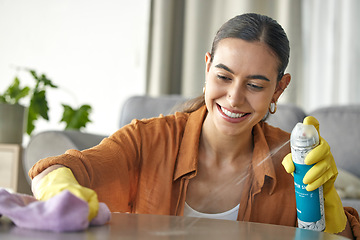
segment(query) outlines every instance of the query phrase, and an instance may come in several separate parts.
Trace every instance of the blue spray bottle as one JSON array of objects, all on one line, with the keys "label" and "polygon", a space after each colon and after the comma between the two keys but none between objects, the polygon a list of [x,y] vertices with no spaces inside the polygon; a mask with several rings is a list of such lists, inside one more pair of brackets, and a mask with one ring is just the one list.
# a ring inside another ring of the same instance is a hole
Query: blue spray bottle
[{"label": "blue spray bottle", "polygon": [[305,189],[307,187],[303,182],[304,176],[313,165],[306,165],[304,162],[306,155],[319,144],[319,136],[316,128],[312,125],[305,125],[299,122],[292,131],[290,140],[292,156],[293,161],[295,166],[294,177],[296,200],[298,223],[298,227],[301,228],[318,231],[325,231],[325,225],[324,203],[323,192],[323,186],[313,191],[309,192]]}]

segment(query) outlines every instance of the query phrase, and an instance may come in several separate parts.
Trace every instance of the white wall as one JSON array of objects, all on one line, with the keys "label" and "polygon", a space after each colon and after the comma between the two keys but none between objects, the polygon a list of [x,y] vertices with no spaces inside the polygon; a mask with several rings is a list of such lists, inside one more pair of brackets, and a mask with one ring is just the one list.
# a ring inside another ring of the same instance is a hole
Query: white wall
[{"label": "white wall", "polygon": [[[65,127],[64,123],[59,124],[62,113],[61,102],[76,107],[82,104],[89,104],[94,108],[90,118],[93,122],[87,125],[85,132],[104,134],[110,134],[117,130],[118,126],[120,108],[125,99],[131,95],[145,93],[145,78],[147,35],[148,29],[150,0],[20,0],[0,0],[0,93],[10,84],[17,73],[16,66],[32,68],[40,73],[44,73],[61,88],[49,92],[48,99],[50,107],[50,122],[40,121],[37,125],[34,133],[50,129],[61,130]],[[34,80],[25,72],[20,72],[19,77],[24,83],[29,84]]]}]

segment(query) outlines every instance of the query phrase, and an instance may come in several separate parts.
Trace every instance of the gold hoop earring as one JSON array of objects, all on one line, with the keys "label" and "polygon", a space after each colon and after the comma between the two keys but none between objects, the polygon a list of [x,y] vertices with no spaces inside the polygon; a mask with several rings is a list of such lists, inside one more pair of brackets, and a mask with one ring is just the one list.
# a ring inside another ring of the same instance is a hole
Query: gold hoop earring
[{"label": "gold hoop earring", "polygon": [[271,102],[269,108],[269,112],[270,114],[274,114],[276,112],[277,108],[277,103],[275,102]]}]

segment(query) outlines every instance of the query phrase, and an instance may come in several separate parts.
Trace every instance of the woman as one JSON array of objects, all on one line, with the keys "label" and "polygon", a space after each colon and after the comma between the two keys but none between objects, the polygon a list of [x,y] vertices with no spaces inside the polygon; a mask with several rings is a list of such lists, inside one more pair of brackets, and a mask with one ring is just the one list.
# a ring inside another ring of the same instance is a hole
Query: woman
[{"label": "woman", "polygon": [[[206,67],[205,71],[206,79],[203,95],[190,104],[190,108],[169,116],[140,121],[134,121],[102,141],[99,145],[85,151],[70,150],[62,155],[41,160],[30,170],[30,175],[33,179],[33,189],[35,197],[45,200],[66,189],[88,202],[90,208],[89,219],[96,215],[98,205],[97,198],[108,205],[111,211],[122,212],[199,216],[295,226],[297,225],[293,178],[284,169],[281,163],[284,157],[291,160],[290,150],[288,144],[289,134],[279,129],[271,127],[262,121],[268,112],[275,113],[277,100],[289,83],[291,78],[289,74],[284,74],[289,58],[289,44],[286,34],[278,23],[270,18],[256,14],[244,14],[231,19],[221,27],[215,37],[211,52],[205,55]],[[327,230],[353,237],[360,232],[359,221],[335,201],[333,201],[339,212],[325,216],[330,224],[342,218],[337,227]],[[328,152],[313,156],[312,161],[317,162],[329,157]],[[285,160],[285,167],[288,172],[292,172],[291,164]],[[321,149],[327,146],[324,140]]]}]

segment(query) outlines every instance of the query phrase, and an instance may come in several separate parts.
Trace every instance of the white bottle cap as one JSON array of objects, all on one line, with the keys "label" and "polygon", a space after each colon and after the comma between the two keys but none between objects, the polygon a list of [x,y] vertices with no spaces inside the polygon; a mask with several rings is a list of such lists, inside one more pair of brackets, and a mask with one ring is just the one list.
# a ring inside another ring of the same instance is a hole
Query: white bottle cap
[{"label": "white bottle cap", "polygon": [[306,125],[302,123],[297,123],[291,133],[291,146],[301,148],[306,148],[310,147],[312,148],[319,144],[319,137],[318,133],[316,129],[313,125]]}]

